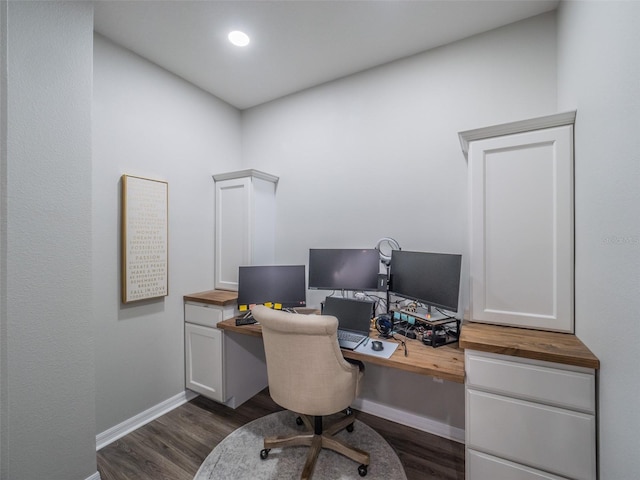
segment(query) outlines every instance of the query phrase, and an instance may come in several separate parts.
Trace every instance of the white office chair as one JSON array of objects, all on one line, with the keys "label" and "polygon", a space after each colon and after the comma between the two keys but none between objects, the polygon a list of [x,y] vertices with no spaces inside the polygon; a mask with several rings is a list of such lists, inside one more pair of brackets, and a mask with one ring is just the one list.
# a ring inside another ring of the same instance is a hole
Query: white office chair
[{"label": "white office chair", "polygon": [[[354,416],[349,406],[359,393],[363,377],[363,370],[357,365],[347,362],[343,357],[337,341],[338,320],[332,316],[294,314],[270,309],[263,306],[256,306],[253,310],[253,316],[261,324],[266,356],[270,396],[277,404],[299,415],[298,424],[304,423],[308,428],[307,432],[295,436],[265,438],[261,458],[266,459],[271,448],[303,445],[311,447],[300,479],[311,479],[319,452],[323,448],[331,449],[359,463],[358,471],[361,476],[365,476],[371,459],[368,453],[347,444],[333,437],[337,433],[346,428],[349,432],[353,430]],[[327,427],[323,427],[322,417],[340,412],[347,411],[347,415]],[[313,425],[308,417],[313,417]]]}]

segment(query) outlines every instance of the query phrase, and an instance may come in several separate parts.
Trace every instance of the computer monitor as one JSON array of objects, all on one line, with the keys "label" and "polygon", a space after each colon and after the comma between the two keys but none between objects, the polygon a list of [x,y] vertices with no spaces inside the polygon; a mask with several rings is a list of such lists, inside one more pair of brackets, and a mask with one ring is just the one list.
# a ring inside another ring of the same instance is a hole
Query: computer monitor
[{"label": "computer monitor", "polygon": [[305,265],[271,265],[269,266],[240,266],[238,280],[238,305],[247,305],[271,303],[280,305],[285,308],[305,307],[306,301]]},{"label": "computer monitor", "polygon": [[431,311],[431,307],[446,310],[452,312],[457,312],[458,308],[462,256],[457,254],[418,252],[399,250],[394,250],[391,256],[389,289],[390,293],[421,303]]},{"label": "computer monitor", "polygon": [[378,277],[380,261],[379,252],[375,249],[309,249],[309,288],[327,290],[353,290],[358,291],[377,290]]}]

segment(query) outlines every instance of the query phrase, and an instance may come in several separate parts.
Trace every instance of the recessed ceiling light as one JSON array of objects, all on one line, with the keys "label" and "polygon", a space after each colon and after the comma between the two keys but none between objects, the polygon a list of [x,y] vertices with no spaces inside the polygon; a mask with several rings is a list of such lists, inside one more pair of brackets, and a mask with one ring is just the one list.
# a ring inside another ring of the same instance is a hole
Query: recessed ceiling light
[{"label": "recessed ceiling light", "polygon": [[239,31],[233,31],[228,34],[228,38],[230,42],[234,45],[238,46],[243,47],[249,44],[250,40],[247,34],[243,32]]}]

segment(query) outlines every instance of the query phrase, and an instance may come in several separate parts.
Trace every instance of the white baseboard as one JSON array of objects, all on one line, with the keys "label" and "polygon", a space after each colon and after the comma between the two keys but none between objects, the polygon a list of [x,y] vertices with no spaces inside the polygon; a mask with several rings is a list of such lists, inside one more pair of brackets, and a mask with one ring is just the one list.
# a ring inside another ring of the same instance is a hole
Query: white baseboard
[{"label": "white baseboard", "polygon": [[[101,433],[96,436],[96,450],[99,450],[118,439],[170,411],[198,396],[198,394],[189,390],[184,391],[148,409]],[[97,478],[93,476],[86,480],[100,480],[99,473]]]},{"label": "white baseboard", "polygon": [[86,480],[101,480],[101,477],[99,472],[95,472],[95,473],[85,479]]},{"label": "white baseboard", "polygon": [[352,407],[363,412],[373,415],[410,427],[432,434],[454,441],[461,443],[465,443],[465,430],[421,416],[369,400],[357,398],[353,403]]}]

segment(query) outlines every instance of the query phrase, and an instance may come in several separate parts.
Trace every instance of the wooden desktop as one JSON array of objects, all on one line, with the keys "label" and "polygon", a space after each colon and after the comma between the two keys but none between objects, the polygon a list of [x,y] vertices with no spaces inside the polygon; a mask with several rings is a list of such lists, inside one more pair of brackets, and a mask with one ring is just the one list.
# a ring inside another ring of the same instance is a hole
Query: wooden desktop
[{"label": "wooden desktop", "polygon": [[[426,346],[421,341],[414,339],[406,339],[398,334],[396,337],[405,341],[407,353],[405,357],[405,350],[400,344],[389,359],[343,349],[344,357],[378,365],[434,377],[458,383],[464,383],[464,350],[460,349],[457,343],[436,347]],[[217,327],[226,332],[230,332],[258,337],[262,337],[261,325],[257,324],[236,326],[234,317],[217,323]],[[379,335],[377,331],[371,330],[370,338],[375,338]]]}]

